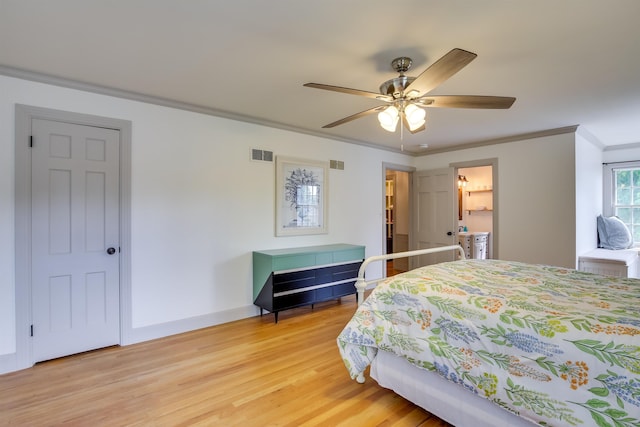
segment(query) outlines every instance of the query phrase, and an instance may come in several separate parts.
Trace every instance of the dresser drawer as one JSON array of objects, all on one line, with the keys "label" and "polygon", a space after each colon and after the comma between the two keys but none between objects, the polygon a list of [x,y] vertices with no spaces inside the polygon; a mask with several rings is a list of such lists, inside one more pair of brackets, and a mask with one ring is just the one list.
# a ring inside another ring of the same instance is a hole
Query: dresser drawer
[{"label": "dresser drawer", "polygon": [[274,296],[273,301],[273,308],[275,312],[285,309],[305,305],[313,304],[316,300],[315,290],[310,290],[308,291],[299,292],[278,296]]},{"label": "dresser drawer", "polygon": [[312,286],[316,284],[316,277],[315,270],[304,270],[300,271],[283,273],[275,273],[273,277],[273,290],[275,293],[304,288]]},{"label": "dresser drawer", "polygon": [[254,302],[260,309],[260,314],[265,309],[275,314],[275,321],[278,322],[278,312],[286,309],[345,296],[356,292],[354,284],[360,266],[364,258],[365,246],[342,244],[317,246],[259,251],[253,252],[253,286]]},{"label": "dresser drawer", "polygon": [[351,281],[324,288],[316,289],[316,299],[320,301],[321,300],[328,300],[338,298],[344,296],[351,295],[356,293],[355,280]]},{"label": "dresser drawer", "polygon": [[353,263],[343,264],[338,265],[323,267],[316,270],[316,284],[321,284],[339,281],[351,278],[357,277],[357,275],[361,262],[357,262]]}]

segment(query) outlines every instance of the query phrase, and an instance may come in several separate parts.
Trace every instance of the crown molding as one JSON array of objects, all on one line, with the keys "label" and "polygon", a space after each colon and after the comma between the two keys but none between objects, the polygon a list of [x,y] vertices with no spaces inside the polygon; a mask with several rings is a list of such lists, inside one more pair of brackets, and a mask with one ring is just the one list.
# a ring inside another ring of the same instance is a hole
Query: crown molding
[{"label": "crown molding", "polygon": [[493,145],[520,141],[569,133],[575,133],[578,127],[578,125],[569,126],[544,130],[520,134],[516,134],[500,138],[484,140],[472,143],[455,145],[431,150],[430,148],[428,153],[422,153],[423,156],[431,154],[447,152]]},{"label": "crown molding", "polygon": [[415,152],[404,151],[400,148],[387,147],[356,139],[339,137],[318,131],[309,130],[277,122],[269,121],[257,118],[194,104],[177,101],[165,98],[152,96],[132,91],[128,91],[59,77],[41,73],[0,65],[0,75],[77,90],[109,96],[208,115],[288,131],[339,141],[415,157],[420,157],[432,154],[448,152],[518,141],[567,133],[575,133],[578,125],[513,135],[501,138],[484,140],[471,143],[458,144],[440,148],[427,148],[423,151]]}]

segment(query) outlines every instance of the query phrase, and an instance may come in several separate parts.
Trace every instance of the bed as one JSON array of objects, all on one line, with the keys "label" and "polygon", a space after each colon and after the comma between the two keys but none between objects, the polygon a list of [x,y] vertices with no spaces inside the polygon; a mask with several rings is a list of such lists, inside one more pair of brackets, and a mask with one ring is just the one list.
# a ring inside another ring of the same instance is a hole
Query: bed
[{"label": "bed", "polygon": [[[363,382],[365,369],[370,366],[370,375],[382,386],[392,390],[455,426],[530,426],[535,424],[551,426],[640,426],[640,280],[608,277],[557,267],[496,260],[468,260],[458,245],[440,248],[367,258],[361,267],[356,285],[359,294],[357,311],[337,338],[340,354],[351,377]],[[459,259],[423,267],[385,279],[366,280],[363,274],[370,263],[395,258],[451,250],[459,252]],[[373,283],[378,283],[366,300],[363,291]]]}]

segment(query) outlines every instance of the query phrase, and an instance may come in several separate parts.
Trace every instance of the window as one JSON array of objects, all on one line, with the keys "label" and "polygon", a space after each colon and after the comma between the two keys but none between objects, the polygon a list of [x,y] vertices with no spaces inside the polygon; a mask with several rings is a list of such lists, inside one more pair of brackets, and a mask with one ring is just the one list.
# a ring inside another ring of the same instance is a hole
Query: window
[{"label": "window", "polygon": [[320,197],[320,185],[298,185],[296,192],[296,206],[297,216],[300,220],[299,226],[313,226],[319,223],[320,219],[319,217]]},{"label": "window", "polygon": [[604,214],[607,216],[617,216],[625,223],[632,233],[635,244],[640,246],[640,161],[638,162],[629,162],[610,164],[605,164],[604,171]]}]

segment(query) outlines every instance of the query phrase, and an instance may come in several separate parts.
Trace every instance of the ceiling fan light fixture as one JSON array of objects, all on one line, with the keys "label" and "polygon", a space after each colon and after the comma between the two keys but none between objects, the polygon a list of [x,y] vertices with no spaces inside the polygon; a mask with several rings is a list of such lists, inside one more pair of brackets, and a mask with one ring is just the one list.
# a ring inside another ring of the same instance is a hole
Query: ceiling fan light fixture
[{"label": "ceiling fan light fixture", "polygon": [[395,132],[399,118],[399,113],[398,109],[394,106],[390,106],[378,114],[378,119],[380,124],[382,128],[390,132]]},{"label": "ceiling fan light fixture", "polygon": [[412,60],[407,57],[400,57],[392,60],[392,67],[399,75],[382,83],[379,88],[379,93],[344,87],[315,83],[305,83],[304,86],[361,96],[378,100],[386,103],[343,118],[323,126],[323,128],[330,128],[350,122],[356,119],[377,113],[379,122],[382,128],[393,133],[397,130],[398,121],[402,121],[400,139],[405,128],[414,134],[425,130],[426,107],[445,108],[508,109],[516,101],[513,97],[466,95],[440,95],[428,96],[429,93],[454,75],[476,58],[476,54],[456,47],[439,59],[416,77],[411,77],[404,74],[411,67]]},{"label": "ceiling fan light fixture", "polygon": [[419,107],[414,104],[410,104],[406,106],[404,111],[410,131],[413,131],[419,128],[425,124],[425,118],[426,114],[425,110]]}]

